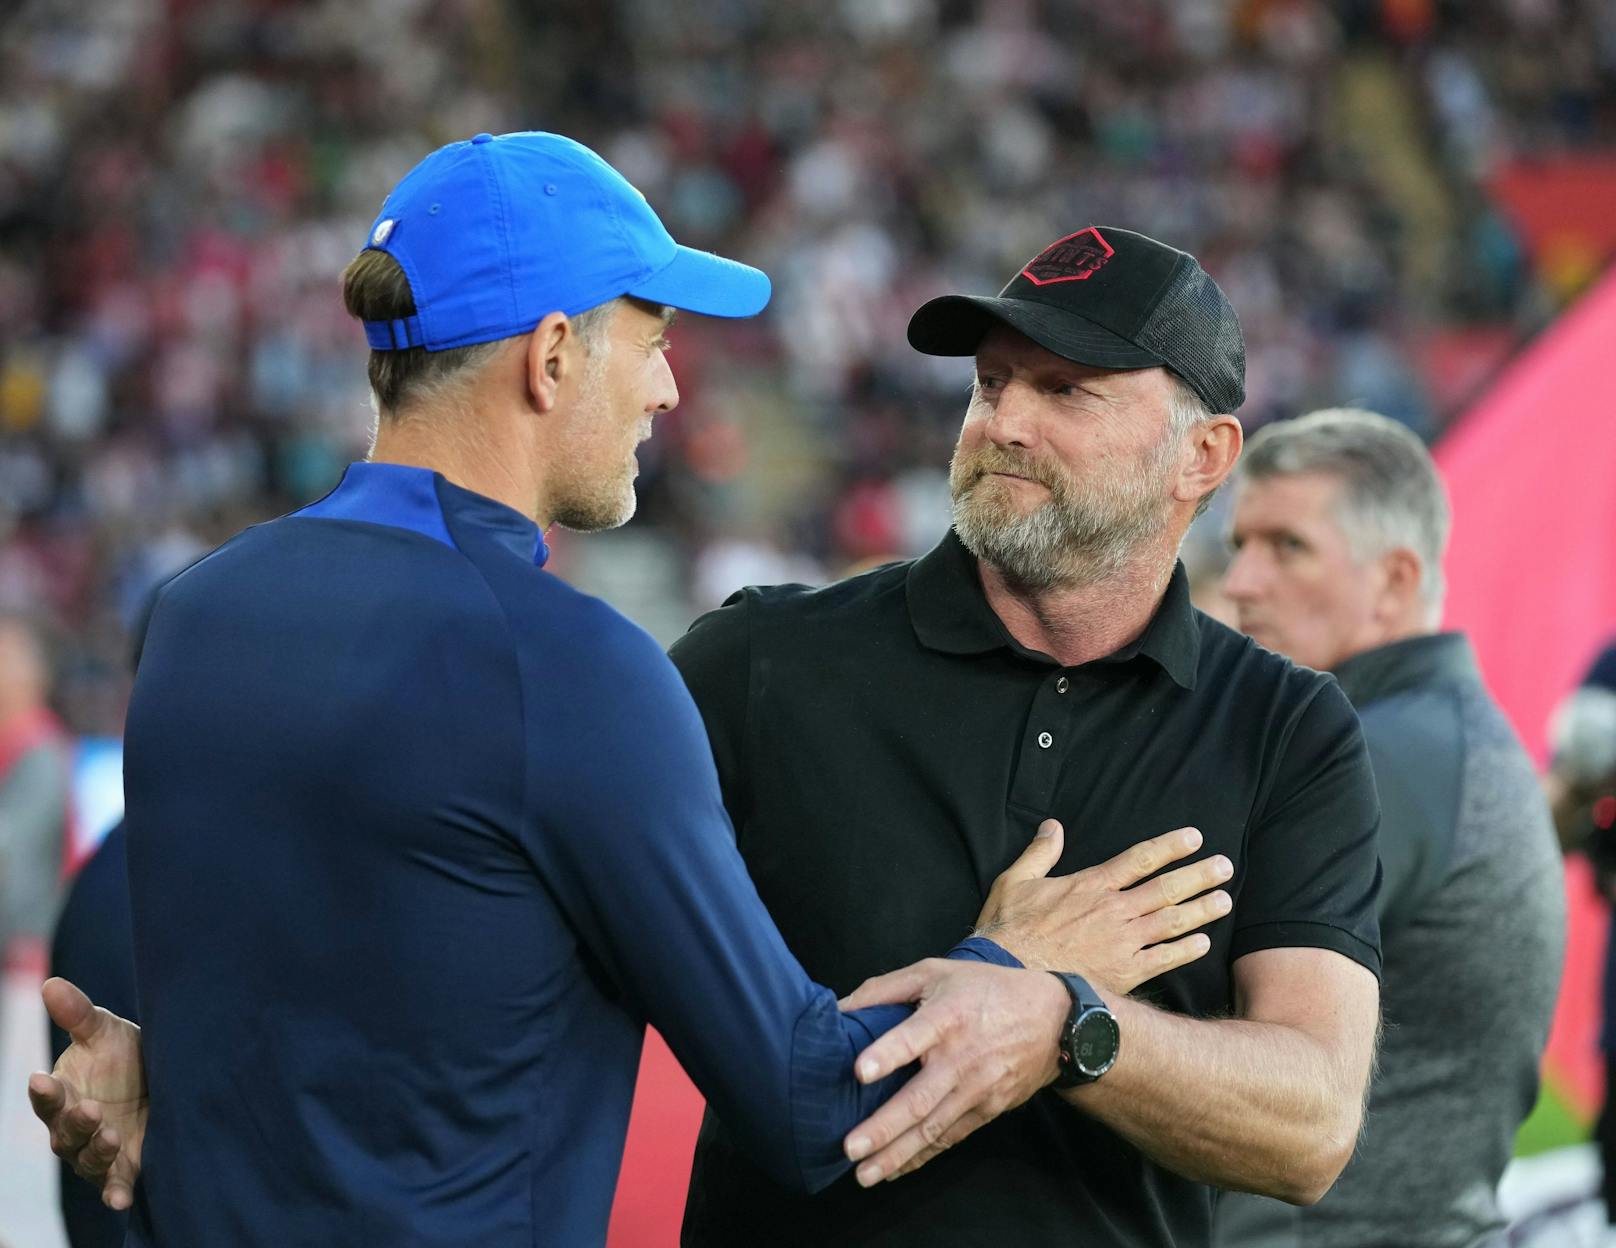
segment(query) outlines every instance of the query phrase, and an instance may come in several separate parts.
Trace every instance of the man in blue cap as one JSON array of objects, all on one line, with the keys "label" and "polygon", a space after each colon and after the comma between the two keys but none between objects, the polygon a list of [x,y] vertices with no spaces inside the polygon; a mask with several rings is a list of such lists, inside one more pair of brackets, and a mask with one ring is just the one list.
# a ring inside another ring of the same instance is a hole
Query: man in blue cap
[{"label": "man in blue cap", "polygon": [[[315,505],[241,534],[167,585],[152,614],[125,737],[129,862],[147,1085],[130,1076],[136,1034],[61,982],[47,986],[53,1013],[94,1061],[98,1052],[128,1083],[77,1089],[39,1075],[30,1088],[57,1141],[76,1131],[124,1204],[138,1165],[131,1245],[601,1243],[620,1159],[644,1023],[653,1022],[756,1162],[796,1190],[820,1189],[848,1167],[842,1140],[904,1081],[853,1076],[856,1055],[884,1032],[927,1063],[910,1088],[914,1123],[945,1098],[967,1124],[989,1119],[1056,1079],[1070,987],[1016,966],[1014,925],[920,965],[915,1014],[897,1005],[843,1013],[786,950],[737,855],[701,719],[676,671],[650,638],[608,607],[541,572],[550,522],[587,530],[622,524],[633,512],[634,447],[678,397],[664,354],[672,311],[752,316],[770,296],[761,271],[676,245],[640,195],[594,153],[561,137],[529,132],[451,144],[425,159],[388,197],[343,285],[348,309],[364,321],[380,424],[372,456]],[[1190,848],[1183,835],[1130,859],[1141,877]],[[1187,962],[1205,948],[1193,937],[1152,953],[1155,966]],[[103,1128],[77,1094],[119,1097]]]}]

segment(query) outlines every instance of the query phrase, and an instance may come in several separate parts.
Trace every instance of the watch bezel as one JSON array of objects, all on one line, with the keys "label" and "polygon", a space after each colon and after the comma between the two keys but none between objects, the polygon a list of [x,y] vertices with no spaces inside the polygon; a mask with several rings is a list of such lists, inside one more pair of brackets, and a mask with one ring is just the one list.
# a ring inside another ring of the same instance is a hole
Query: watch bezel
[{"label": "watch bezel", "polygon": [[[1120,1049],[1120,1028],[1113,1013],[1103,1005],[1087,1007],[1069,1022],[1067,1034],[1067,1042],[1071,1068],[1085,1081],[1092,1082],[1107,1073],[1115,1065]],[[1082,1059],[1082,1042],[1081,1034],[1085,1028],[1096,1024],[1101,1024],[1110,1036],[1109,1054],[1102,1063],[1095,1066],[1085,1064]]]},{"label": "watch bezel", "polygon": [[[1092,1083],[1112,1069],[1120,1052],[1121,1030],[1114,1015],[1082,976],[1061,972],[1050,972],[1061,981],[1071,1000],[1071,1008],[1061,1030],[1057,1056],[1058,1072],[1055,1087],[1065,1089]],[[1079,1031],[1099,1018],[1103,1019],[1111,1033],[1110,1057],[1100,1065],[1084,1065],[1079,1058]]]}]

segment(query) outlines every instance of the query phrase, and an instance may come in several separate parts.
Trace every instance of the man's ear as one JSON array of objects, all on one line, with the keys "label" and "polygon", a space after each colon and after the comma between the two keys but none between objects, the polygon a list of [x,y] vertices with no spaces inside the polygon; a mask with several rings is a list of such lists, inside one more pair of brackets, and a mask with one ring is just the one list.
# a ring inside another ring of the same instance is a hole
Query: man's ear
[{"label": "man's ear", "polygon": [[578,335],[569,318],[558,311],[547,315],[528,336],[525,360],[529,402],[537,412],[546,413],[554,409],[560,390],[576,366],[576,356],[579,350]]},{"label": "man's ear", "polygon": [[1195,502],[1221,485],[1233,470],[1243,446],[1243,432],[1239,421],[1231,415],[1218,415],[1195,427],[1190,436],[1193,455],[1179,473],[1172,495],[1178,501]]},{"label": "man's ear", "polygon": [[1406,547],[1395,547],[1379,557],[1383,581],[1380,593],[1379,611],[1388,621],[1399,622],[1405,619],[1419,598],[1423,574],[1423,561],[1417,553]]}]

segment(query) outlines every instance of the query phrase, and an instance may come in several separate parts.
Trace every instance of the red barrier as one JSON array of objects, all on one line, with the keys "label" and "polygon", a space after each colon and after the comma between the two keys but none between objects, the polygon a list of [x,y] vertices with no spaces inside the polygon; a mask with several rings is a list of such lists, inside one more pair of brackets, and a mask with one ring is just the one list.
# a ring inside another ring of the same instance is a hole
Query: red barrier
[{"label": "red barrier", "polygon": [[[1576,683],[1603,641],[1616,632],[1616,367],[1616,271],[1612,271],[1511,364],[1488,392],[1439,443],[1435,454],[1453,500],[1454,532],[1448,560],[1447,625],[1467,631],[1474,642],[1485,677],[1534,757],[1545,757],[1547,719],[1562,695]],[[1583,871],[1569,872],[1570,940],[1560,1008],[1548,1050],[1549,1076],[1575,1107],[1587,1114],[1597,1102],[1602,1074],[1594,1044],[1606,911],[1594,898]]]},{"label": "red barrier", "polygon": [[704,1102],[659,1035],[648,1029],[623,1163],[608,1233],[608,1248],[676,1248],[692,1155]]}]

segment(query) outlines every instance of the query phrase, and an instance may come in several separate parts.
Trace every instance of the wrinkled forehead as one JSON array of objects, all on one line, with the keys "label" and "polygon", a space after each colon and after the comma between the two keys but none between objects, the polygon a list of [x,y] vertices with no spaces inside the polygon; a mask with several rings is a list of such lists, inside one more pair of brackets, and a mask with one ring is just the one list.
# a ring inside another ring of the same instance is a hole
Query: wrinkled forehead
[{"label": "wrinkled forehead", "polygon": [[1298,473],[1281,473],[1253,476],[1243,473],[1236,477],[1231,522],[1235,528],[1263,531],[1315,529],[1327,527],[1343,533],[1340,509],[1343,497],[1343,481],[1333,473],[1310,471]]}]

